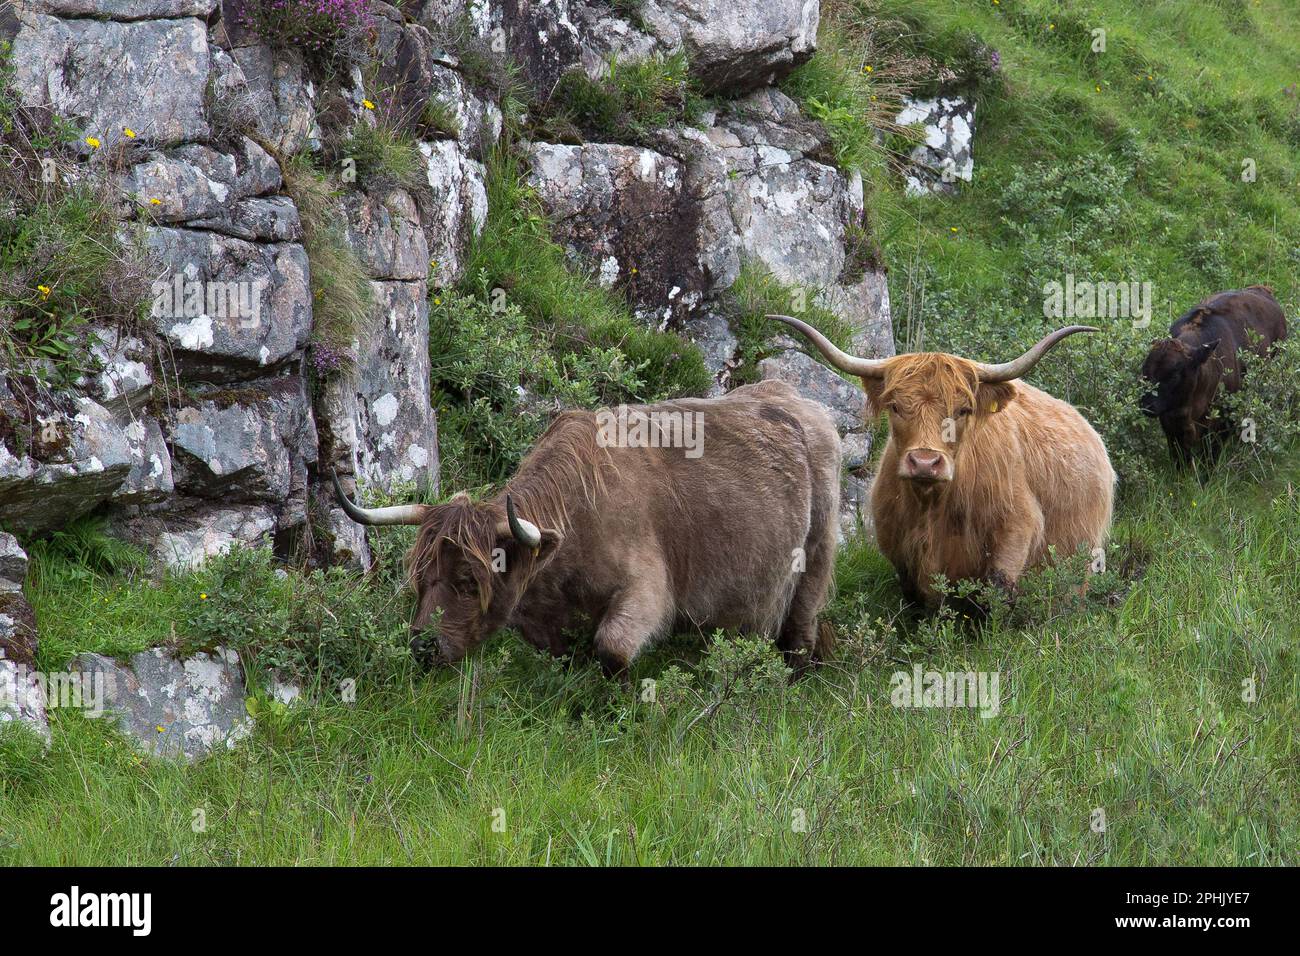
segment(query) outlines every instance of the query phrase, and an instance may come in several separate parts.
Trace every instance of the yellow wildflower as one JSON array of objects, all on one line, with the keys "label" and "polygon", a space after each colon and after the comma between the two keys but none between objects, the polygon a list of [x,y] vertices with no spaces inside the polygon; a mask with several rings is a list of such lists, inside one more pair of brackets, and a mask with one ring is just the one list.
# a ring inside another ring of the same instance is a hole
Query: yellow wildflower
[{"label": "yellow wildflower", "polygon": [[100,140],[98,138],[91,136],[87,136],[85,139],[85,143],[95,149],[99,148],[101,144]]},{"label": "yellow wildflower", "polygon": [[130,127],[122,129],[125,136],[132,139],[136,138],[136,134]]}]

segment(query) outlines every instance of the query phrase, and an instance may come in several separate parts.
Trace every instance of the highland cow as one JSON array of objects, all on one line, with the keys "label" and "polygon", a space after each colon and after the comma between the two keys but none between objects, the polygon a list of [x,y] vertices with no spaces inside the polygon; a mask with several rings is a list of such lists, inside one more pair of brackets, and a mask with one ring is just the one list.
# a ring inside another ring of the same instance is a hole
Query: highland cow
[{"label": "highland cow", "polygon": [[1075,408],[1020,380],[1064,336],[1091,328],[1073,326],[1051,333],[1013,362],[991,365],[941,353],[906,354],[884,359],[863,359],[845,354],[808,323],[785,316],[772,316],[803,333],[835,367],[860,377],[872,413],[889,415],[889,437],[871,490],[872,510],[879,548],[895,567],[905,597],[933,606],[942,599],[934,578],[983,580],[1013,593],[1022,572],[1050,558],[1103,547],[1111,521],[1115,475],[1100,437]]},{"label": "highland cow", "polygon": [[[418,598],[412,626],[412,652],[424,662],[453,663],[501,627],[515,627],[529,644],[561,657],[569,652],[569,630],[591,621],[596,654],[607,674],[621,675],[646,644],[677,627],[734,629],[773,637],[793,667],[802,668],[825,651],[816,621],[832,577],[838,518],[840,443],[827,412],[783,383],[767,382],[736,389],[724,398],[679,400],[620,410],[621,419],[609,412],[565,411],[556,418],[498,495],[477,503],[460,493],[444,504],[363,509],[350,502],[335,478],[340,503],[353,520],[369,525],[412,524],[421,527],[408,561]],[[692,442],[672,441],[684,422],[693,422]]]}]

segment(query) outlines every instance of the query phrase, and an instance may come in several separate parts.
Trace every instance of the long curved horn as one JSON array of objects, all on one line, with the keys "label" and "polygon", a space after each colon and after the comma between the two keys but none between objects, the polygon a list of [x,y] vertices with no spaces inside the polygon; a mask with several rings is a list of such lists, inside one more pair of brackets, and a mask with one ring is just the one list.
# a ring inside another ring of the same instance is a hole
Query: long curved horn
[{"label": "long curved horn", "polygon": [[533,549],[538,548],[541,543],[541,533],[537,526],[527,520],[519,518],[515,510],[512,497],[507,493],[506,500],[507,519],[510,531],[514,537],[520,544]]},{"label": "long curved horn", "polygon": [[814,344],[831,364],[843,371],[862,377],[878,377],[883,375],[886,359],[868,359],[849,355],[838,348],[818,330],[801,320],[788,316],[770,313],[766,318],[782,322],[799,331]]},{"label": "long curved horn", "polygon": [[1009,362],[999,364],[973,363],[977,366],[979,380],[988,383],[998,383],[1020,378],[1035,366],[1051,348],[1067,336],[1080,332],[1098,332],[1097,327],[1077,326],[1063,327],[1047,335],[1022,355]]},{"label": "long curved horn", "polygon": [[403,505],[369,509],[360,507],[351,501],[344,492],[336,473],[331,472],[335,492],[341,507],[352,520],[363,525],[375,526],[398,525],[421,525],[427,512],[427,505]]}]

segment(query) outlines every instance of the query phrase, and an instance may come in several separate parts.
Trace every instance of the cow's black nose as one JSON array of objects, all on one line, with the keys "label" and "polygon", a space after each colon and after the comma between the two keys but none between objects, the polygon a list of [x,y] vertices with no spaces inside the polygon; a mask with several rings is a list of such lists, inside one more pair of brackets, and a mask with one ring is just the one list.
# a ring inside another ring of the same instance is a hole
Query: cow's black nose
[{"label": "cow's black nose", "polygon": [[412,656],[419,665],[426,669],[430,669],[438,662],[439,652],[437,634],[426,634],[426,632],[413,630],[409,646]]}]

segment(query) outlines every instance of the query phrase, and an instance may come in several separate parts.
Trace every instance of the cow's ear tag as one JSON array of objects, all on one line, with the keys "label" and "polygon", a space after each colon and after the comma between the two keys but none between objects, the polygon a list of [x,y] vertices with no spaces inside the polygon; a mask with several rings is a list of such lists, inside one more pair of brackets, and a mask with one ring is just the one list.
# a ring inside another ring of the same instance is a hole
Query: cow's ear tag
[{"label": "cow's ear tag", "polygon": [[540,553],[540,546],[532,549],[532,554],[534,558],[538,557]]},{"label": "cow's ear tag", "polygon": [[997,401],[994,401],[990,404],[989,409],[990,413],[995,413],[998,411],[999,405]]}]

